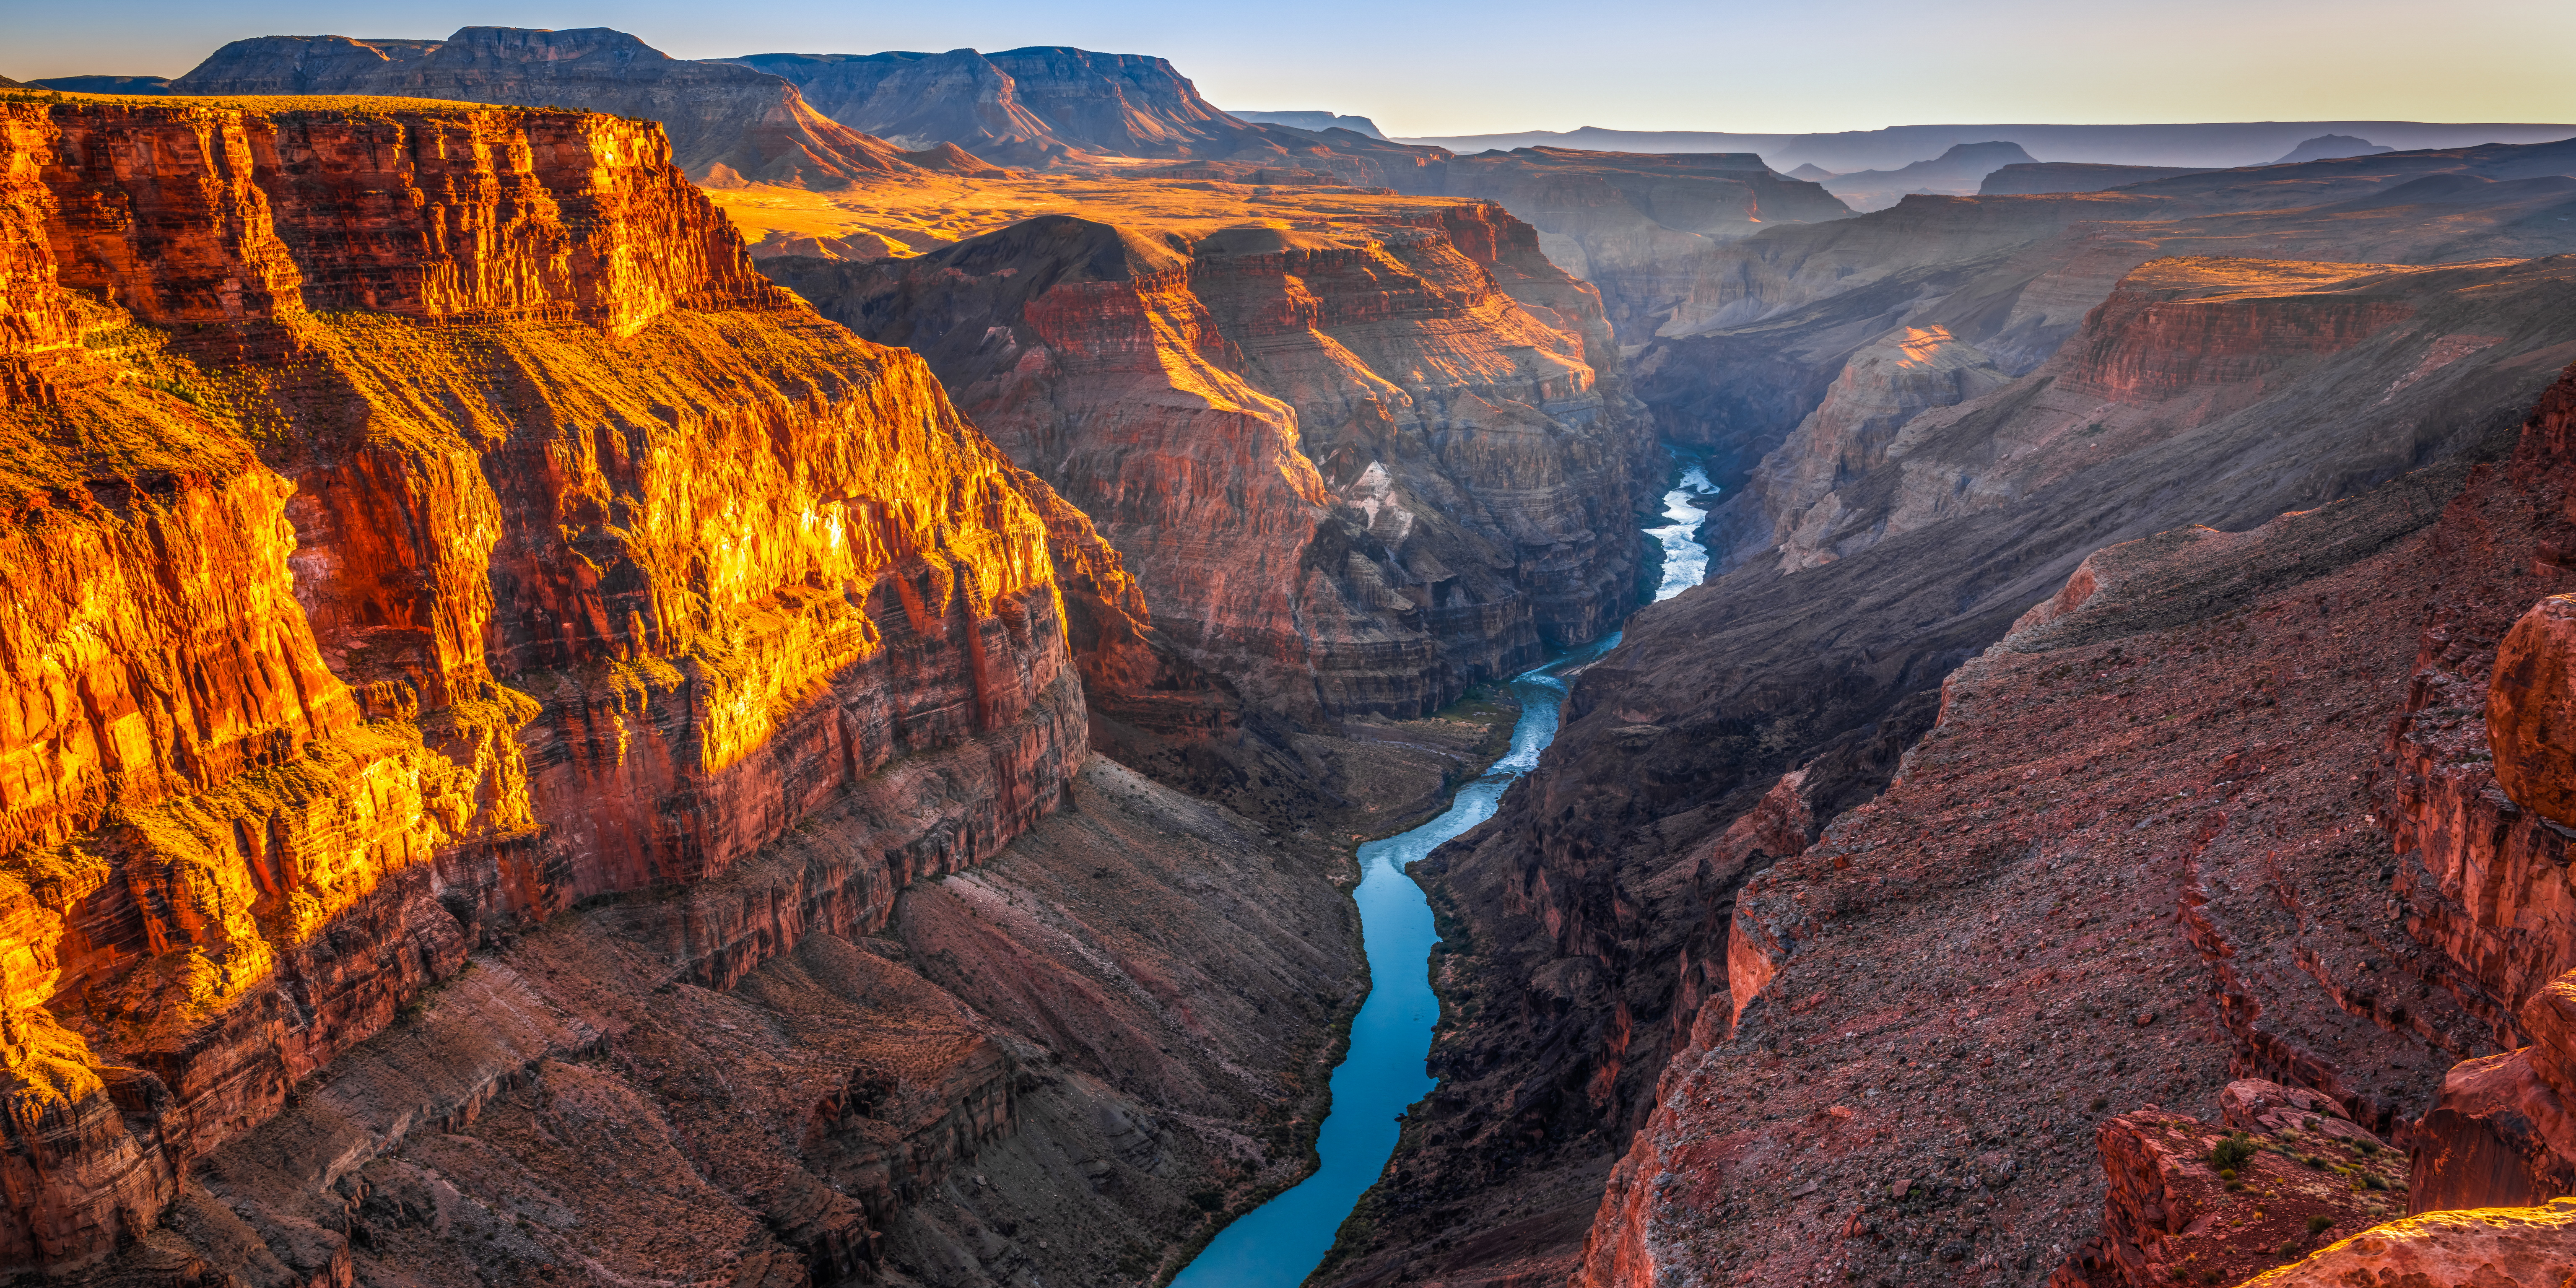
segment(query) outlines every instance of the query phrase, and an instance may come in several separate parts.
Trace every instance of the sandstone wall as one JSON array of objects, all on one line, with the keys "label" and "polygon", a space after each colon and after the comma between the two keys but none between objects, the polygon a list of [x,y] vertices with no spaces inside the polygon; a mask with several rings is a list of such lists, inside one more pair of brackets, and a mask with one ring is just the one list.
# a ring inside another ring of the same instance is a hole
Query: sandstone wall
[{"label": "sandstone wall", "polygon": [[918,349],[1005,451],[1084,510],[1132,567],[1157,625],[1199,669],[1224,677],[1251,706],[1311,723],[1361,714],[1408,718],[1453,702],[1465,687],[1533,664],[1547,649],[1598,637],[1632,604],[1643,551],[1627,520],[1651,479],[1643,421],[1628,400],[1597,295],[1547,264],[1530,229],[1491,205],[1428,203],[1339,221],[1178,229],[1047,216],[916,259],[861,266],[778,258],[764,267],[864,335]]},{"label": "sandstone wall", "polygon": [[[760,279],[727,224],[681,179],[655,126],[581,114],[381,102],[132,105],[78,101],[0,106],[0,369],[7,451],[0,784],[10,1190],[0,1260],[73,1266],[149,1231],[193,1159],[277,1113],[305,1081],[463,966],[468,949],[604,895],[663,892],[636,929],[683,977],[722,989],[817,932],[859,933],[881,923],[902,883],[984,860],[1058,801],[1087,739],[1049,542],[1079,548],[1113,608],[1123,571],[955,413],[920,360],[855,340]],[[780,848],[799,828],[835,842]]]}]

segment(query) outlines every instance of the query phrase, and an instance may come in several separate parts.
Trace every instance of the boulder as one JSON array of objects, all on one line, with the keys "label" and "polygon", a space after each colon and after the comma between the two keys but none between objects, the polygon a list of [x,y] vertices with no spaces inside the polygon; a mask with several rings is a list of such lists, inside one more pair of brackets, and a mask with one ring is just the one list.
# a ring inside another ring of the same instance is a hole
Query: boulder
[{"label": "boulder", "polygon": [[2500,648],[2488,695],[2486,719],[2496,781],[2515,802],[2561,823],[2576,822],[2576,758],[2576,596],[2560,595],[2539,600],[2513,627]]},{"label": "boulder", "polygon": [[2518,1050],[2462,1062],[2447,1075],[2438,1102],[2413,1130],[2414,1180],[2409,1196],[2410,1212],[2518,1206],[2549,1201],[2576,1192],[2576,1117],[2568,1110],[2576,1095],[2568,1070],[2575,1063],[2576,971],[2543,986],[2520,1010],[2521,1020],[2536,1041]]}]

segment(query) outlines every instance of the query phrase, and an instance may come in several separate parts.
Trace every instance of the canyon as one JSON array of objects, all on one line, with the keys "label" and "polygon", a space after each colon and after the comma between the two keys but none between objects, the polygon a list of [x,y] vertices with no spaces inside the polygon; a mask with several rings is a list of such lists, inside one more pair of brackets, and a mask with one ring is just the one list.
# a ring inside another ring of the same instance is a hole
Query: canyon
[{"label": "canyon", "polygon": [[[1149,1276],[1235,1208],[1305,1171],[1335,1024],[1361,995],[1348,849],[1185,798],[1091,754],[1085,688],[1152,665],[1151,624],[1117,555],[1078,514],[959,416],[920,357],[859,340],[764,279],[652,124],[603,115],[390,99],[17,99],[0,104],[9,221],[0,241],[0,411],[11,439],[7,909],[8,1263],[106,1282],[599,1280],[711,1265],[759,1281]],[[1350,760],[1349,812],[1421,809],[1486,730],[1445,720],[1389,727],[1402,744]]]},{"label": "canyon", "polygon": [[[1238,747],[1288,751],[1295,729],[1329,733],[1347,718],[1414,719],[1615,627],[1651,570],[1632,521],[1660,472],[1593,292],[1542,256],[1535,231],[1491,203],[1400,198],[1341,189],[1284,193],[1210,183],[1169,189],[1137,182],[1112,190],[1055,186],[1050,212],[915,257],[856,262],[765,257],[763,270],[863,336],[922,352],[960,405],[1018,462],[1084,511],[1134,572],[1158,630],[1199,673],[1219,677]],[[1262,791],[1272,774],[1241,752],[1222,773],[1227,792]],[[1133,740],[1124,754],[1181,772],[1163,751]]]},{"label": "canyon", "polygon": [[2028,374],[2055,353],[2127,273],[2154,258],[2193,255],[2403,265],[2546,256],[2576,249],[2563,208],[2576,193],[2576,142],[2390,154],[2174,176],[2097,191],[2015,196],[1912,196],[1894,207],[1848,219],[1760,231],[1663,267],[1664,293],[1633,299],[1605,289],[1605,303],[1632,355],[1638,393],[1654,413],[1662,434],[1706,451],[1715,481],[1733,488],[1813,410],[1856,353],[1914,330],[1938,328],[2012,377]]},{"label": "canyon", "polygon": [[[1741,886],[1728,919],[1727,989],[1701,1008],[1593,1230],[1576,1283],[1649,1283],[1659,1266],[1750,1267],[1766,1283],[1829,1269],[1871,1279],[1907,1263],[1985,1268],[2065,1287],[2240,1279],[2290,1261],[2260,1283],[2338,1283],[2372,1265],[2469,1266],[2490,1257],[2499,1283],[2567,1264],[2559,1215],[2483,1142],[2505,1104],[2554,1106],[2564,1072],[2562,878],[2520,856],[2558,841],[2496,791],[2523,740],[2526,668],[2499,659],[2519,646],[2553,658],[2567,487],[2572,375],[2491,448],[2241,532],[2192,527],[2108,547],[1942,686],[1938,718],[1883,796],[1828,825],[1804,851]],[[2248,1142],[2227,1185],[2201,1155],[2219,1135],[2158,1105],[2213,1100]],[[2104,1211],[2081,1149],[2091,1122],[2111,1181]],[[2479,1231],[2529,1228],[2538,1242],[2500,1251]],[[1900,990],[1855,985],[1902,967],[1922,980]]]},{"label": "canyon", "polygon": [[[1698,1233],[1640,1263],[1629,1235],[1590,1262],[1594,1284],[1651,1282],[1642,1265],[1729,1265],[1763,1283],[1851,1265],[1813,1223],[1779,1227],[1781,1178],[1818,1138],[1765,1135],[1781,1120],[1835,1130],[1875,1092],[1937,1105],[2002,1096],[2005,1087],[1919,1081],[2002,1053],[1981,1045],[2080,1028],[2104,1064],[2058,1065],[2019,1084],[2033,1093],[2110,1088],[2109,1072],[2143,1075],[2114,1113],[2215,1091],[2229,1072],[2328,1087],[2382,1132],[2430,1108],[2449,1064],[2480,1049],[2467,1004],[2404,1003],[2425,1034],[2392,1035],[2312,998],[2261,1000],[2259,1013],[2314,1026],[2276,1050],[2263,1027],[2166,1046],[2172,1028],[2112,1029],[2104,1017],[2229,1018],[2204,997],[2197,949],[2175,931],[2114,943],[2144,955],[2101,973],[1983,965],[2026,948],[1988,914],[2073,897],[2068,881],[2136,883],[2129,860],[2166,862],[2208,814],[2117,802],[2171,799],[2195,751],[2050,752],[2070,709],[2029,700],[2030,724],[1962,736],[1958,794],[1916,798],[1978,658],[2035,606],[2109,580],[2098,553],[2204,532],[2216,551],[2288,511],[2377,516],[2353,532],[2318,522],[2276,542],[2278,569],[2232,573],[2223,594],[2171,576],[2151,581],[2157,611],[2235,612],[2256,588],[2317,577],[2433,520],[2472,464],[2508,450],[2527,411],[2576,352],[2562,257],[2421,268],[2206,258],[2159,260],[2128,275],[2038,370],[2013,378],[1925,327],[1854,362],[1792,443],[1713,512],[1711,582],[1631,617],[1620,649],[1582,675],[1559,740],[1485,831],[1435,854],[1417,870],[1452,921],[1440,977],[1449,1012],[1432,1058],[1440,1075],[1328,1283],[1496,1282],[1573,1270],[1604,1185],[1633,1130],[1681,1102],[1671,1147],[1744,1131],[1742,1172],[1697,1176],[1658,1155],[1632,1155],[1601,1220],[1661,1212]],[[1791,1181],[1846,1192],[1833,1210],[1847,1224],[1866,1184],[1941,1173],[1962,1204],[1979,1195],[1964,1169],[1984,1154],[2048,1153],[2047,1207],[2005,1208],[2020,1231],[2097,1186],[2064,1103],[1998,1101],[1992,1117],[1869,1118],[1851,1168]],[[2286,682],[2313,636],[2295,628],[2212,683],[2174,678],[2120,699],[2110,737],[2176,729],[2236,738],[2209,761],[2285,737],[2214,718]],[[2392,624],[2367,701],[2350,662],[2331,662],[2340,772],[2290,795],[2329,832],[2369,809],[2330,806],[2378,756],[2366,731],[2393,717],[2418,627]],[[1765,885],[1796,855],[1859,920],[1848,956],[1791,981],[1750,945],[1812,943],[1825,890]],[[2003,788],[2082,767],[2054,830],[2015,840]],[[1946,1227],[1911,1221],[1863,1266],[1934,1254],[1975,1224],[1963,1207]],[[2327,865],[2301,882],[2352,889],[2352,841],[2289,831],[2284,846]],[[1781,1037],[1729,1038],[1734,1004],[1759,995],[1800,1016]],[[2058,1264],[2025,1237],[1984,1268],[2043,1278]],[[2159,875],[2111,922],[2132,932],[2175,887]],[[2319,1081],[2341,1060],[2373,1070],[2370,1097]],[[1866,854],[1824,827],[1884,819]],[[2175,840],[2138,845],[2132,824],[2160,810]],[[1833,983],[1901,970],[1910,983],[1841,994]],[[2110,646],[2049,664],[2099,679]],[[1772,1243],[1715,1227],[1718,1213],[1798,1244]],[[2310,974],[2283,964],[2263,987],[2294,994]],[[2505,578],[2530,555],[2480,554]],[[1842,1032],[1879,1036],[1842,1059]],[[1929,960],[1959,972],[1915,982]],[[2130,711],[2148,691],[2174,707]]]},{"label": "canyon", "polygon": [[[0,93],[0,434],[6,434],[0,844],[1,1267],[89,1283],[1169,1283],[1228,1226],[1318,1170],[1367,1179],[1323,1144],[1356,1105],[1395,1143],[1308,1282],[1319,1285],[2032,1284],[2560,1283],[2576,1234],[2576,911],[2564,875],[2576,807],[2576,140],[2430,137],[2396,122],[2154,127],[1918,127],[1697,153],[1421,147],[1308,114],[1226,114],[1165,59],[1064,48],[674,60],[620,32],[466,28],[444,42],[274,36],[234,42],[161,94]],[[1363,877],[1428,900],[1430,1093],[1330,1094],[1364,999],[1429,1008],[1363,954]]]}]

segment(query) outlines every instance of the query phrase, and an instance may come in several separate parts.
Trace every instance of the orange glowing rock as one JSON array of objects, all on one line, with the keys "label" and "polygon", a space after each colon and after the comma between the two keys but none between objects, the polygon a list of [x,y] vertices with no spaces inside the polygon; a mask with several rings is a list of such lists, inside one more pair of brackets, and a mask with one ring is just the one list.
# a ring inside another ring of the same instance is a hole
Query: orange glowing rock
[{"label": "orange glowing rock", "polygon": [[[189,1159],[273,1115],[294,1082],[385,1026],[491,928],[538,920],[594,894],[714,884],[669,925],[671,958],[720,985],[813,932],[871,929],[903,880],[986,858],[1058,799],[1087,742],[1055,552],[1083,567],[1083,602],[1103,656],[1142,631],[1117,557],[960,418],[918,358],[855,340],[758,276],[731,227],[673,168],[659,127],[613,117],[400,100],[89,100],[0,104],[0,1005],[7,1119],[0,1266],[75,1266],[151,1223]],[[842,838],[789,865],[763,856],[799,826]],[[897,793],[876,781],[897,758],[938,783]]]}]

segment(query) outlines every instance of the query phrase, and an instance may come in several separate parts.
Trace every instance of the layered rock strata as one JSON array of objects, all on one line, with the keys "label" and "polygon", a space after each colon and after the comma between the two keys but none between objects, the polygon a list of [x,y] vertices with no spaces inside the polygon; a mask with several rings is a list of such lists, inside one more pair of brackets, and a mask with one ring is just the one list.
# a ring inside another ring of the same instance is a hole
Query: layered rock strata
[{"label": "layered rock strata", "polygon": [[2395,264],[2439,264],[2493,257],[2544,256],[2576,250],[2576,234],[2553,213],[2576,189],[2576,145],[2554,143],[2405,153],[2172,176],[2106,191],[2017,196],[1919,196],[1854,219],[1763,230],[1657,267],[1668,287],[1642,318],[1622,320],[1622,336],[1651,341],[1635,361],[1639,389],[1666,436],[1707,447],[1713,479],[1729,488],[1809,413],[1855,353],[1912,329],[1941,328],[2014,376],[2046,361],[2129,271],[2158,256],[2205,255]]},{"label": "layered rock strata", "polygon": [[[1443,968],[1456,1005],[1479,1022],[1442,1033],[1434,1059],[1450,1078],[1399,1165],[1457,1197],[1419,1203],[1426,1228],[1473,1202],[1489,1211],[1523,1198],[1569,1211],[1645,1113],[1666,1054],[1683,1046],[1704,1000],[1734,992],[1727,912],[1752,868],[1721,858],[1720,838],[1791,771],[1861,743],[1895,742],[1843,802],[1814,813],[1819,825],[1870,794],[1926,719],[1917,706],[1953,667],[2004,635],[2018,615],[2086,574],[2086,551],[2192,522],[2241,527],[2357,489],[2423,459],[2464,452],[2515,424],[2570,351],[2562,264],[2536,263],[2359,276],[2380,286],[2345,299],[2336,269],[2312,306],[2322,319],[2401,306],[2407,315],[2344,349],[2310,344],[2287,320],[2296,285],[2250,290],[2185,325],[2149,304],[2100,312],[2100,332],[2062,357],[2088,373],[2003,386],[1927,446],[1942,463],[1913,476],[1939,517],[1904,531],[1905,456],[1894,456],[1840,495],[1872,495],[1883,534],[1844,557],[1791,573],[1749,564],[1630,619],[1621,648],[1582,675],[1558,740],[1487,831],[1433,857],[1424,874],[1472,947]],[[2119,410],[2097,393],[2080,419],[2038,409],[2067,384],[2147,388],[2150,365],[2124,358],[2168,325],[2252,327],[2263,317],[2284,328],[2281,352],[2230,358],[2214,346],[2176,389],[2158,385],[2127,440],[2082,431]],[[1507,1168],[1455,1143],[1526,1132]],[[2047,447],[2021,447],[2015,425],[2051,425]],[[1378,1237],[1387,1266],[1403,1265],[1397,1237]],[[2336,538],[2319,547],[2319,562],[2352,557]],[[2457,335],[2512,337],[2474,349]]]},{"label": "layered rock strata", "polygon": [[[318,1282],[623,1284],[681,1274],[729,1282],[943,1284],[1132,1281],[1177,1265],[1222,1216],[1304,1173],[1334,1047],[1333,1019],[1358,1003],[1357,920],[1340,888],[1356,877],[1345,849],[1264,831],[1094,757],[1068,784],[1068,801],[975,870],[907,887],[873,935],[817,929],[720,989],[677,973],[658,942],[669,916],[651,897],[600,903],[486,948],[404,1019],[334,1064],[276,1118],[198,1161],[164,1223],[103,1273],[164,1282],[224,1275]],[[804,862],[826,862],[844,843],[827,821],[786,845]],[[935,790],[935,770],[888,786]]]},{"label": "layered rock strata", "polygon": [[[1085,718],[1049,543],[1084,545],[1083,530],[957,415],[919,359],[854,339],[760,278],[726,223],[680,175],[657,126],[612,117],[387,101],[274,109],[183,100],[0,105],[0,298],[10,489],[5,878],[10,1203],[0,1253],[13,1266],[76,1267],[124,1247],[231,1268],[313,1250],[294,1220],[244,1242],[236,1220],[191,1199],[207,1159],[340,1077],[352,1051],[466,971],[469,953],[584,903],[654,891],[624,915],[634,967],[659,983],[728,990],[813,940],[882,926],[902,884],[985,861],[1059,802],[1086,749]],[[483,1060],[453,1095],[393,1111],[368,1146],[294,1182],[328,1188],[413,1124],[464,1115],[529,1061],[587,1051],[604,1030],[578,1008],[470,1021],[514,1054]],[[1085,547],[1095,587],[1124,577],[1096,539]],[[955,1077],[997,1060],[956,1046]]]},{"label": "layered rock strata", "polygon": [[[1786,1279],[1818,1271],[1872,1273],[1901,1254],[2077,1283],[2164,1283],[2189,1251],[2259,1260],[2221,1265],[2218,1281],[2314,1250],[2298,1230],[2270,1242],[2261,1220],[2188,1221],[2138,1183],[2138,1121],[2181,1114],[2276,1138],[2289,1126],[2339,1184],[2363,1180],[2352,1220],[2397,1214],[2390,1168],[2364,1136],[2412,1149],[2409,1205],[2531,1201],[2471,1192],[2523,1169],[2475,1139],[2544,1078],[2550,1047],[2526,1048],[2497,1019],[2525,1000],[2482,983],[2480,954],[2444,932],[2436,899],[2467,897],[2423,827],[2392,806],[2422,782],[2374,731],[2449,728],[2487,708],[2423,700],[2453,674],[2491,672],[2498,641],[2554,573],[2533,560],[2565,531],[2564,378],[2500,464],[2452,464],[2243,534],[2188,530],[2102,550],[1998,645],[1948,677],[1941,718],[1882,798],[1826,826],[1818,843],[1743,886],[1730,913],[1730,1008],[1704,1007],[1658,1089],[1659,1107],[1614,1179],[1577,1282],[1625,1285],[1684,1262]],[[2113,1182],[2102,1227],[2064,1240],[2058,1213],[2095,1211],[2092,1187],[2048,1135],[2145,1100],[2168,1108],[2099,1133]],[[1868,1182],[1946,1160],[1944,1138],[1963,1160],[1978,1143],[2018,1164],[2007,1180],[1987,1166],[1927,1207],[1911,1207]],[[1823,1174],[1809,1202],[1779,1198],[1765,1161]],[[2199,1137],[2151,1169],[2166,1187],[2219,1165],[2190,1162]],[[2378,1238],[2377,1256],[2415,1237],[2390,1225],[2315,1254],[2314,1266]],[[1946,969],[1912,988],[1855,990],[1848,980]],[[1838,1218],[1841,1236],[1810,1242],[1797,1233]],[[2229,1075],[2285,1084],[2253,1097]]]},{"label": "layered rock strata", "polygon": [[987,53],[963,48],[942,53],[756,54],[727,61],[781,77],[799,86],[820,111],[849,127],[919,150],[946,143],[1007,164],[1057,168],[1136,158],[1265,167],[1341,182],[1419,191],[1449,155],[1441,149],[1406,146],[1337,126],[1314,130],[1238,118],[1215,107],[1167,59],[1146,55],[1108,53],[1064,47],[1031,47]]},{"label": "layered rock strata", "polygon": [[1085,511],[1135,572],[1158,627],[1200,670],[1225,677],[1249,708],[1314,726],[1360,714],[1405,719],[1448,705],[1466,690],[1613,628],[1634,601],[1644,549],[1628,519],[1650,486],[1643,421],[1629,402],[1595,295],[1540,257],[1532,230],[1490,204],[1386,201],[1319,225],[1114,223],[1043,216],[920,258],[859,265],[775,258],[763,268],[860,334],[922,351],[956,398],[1015,459]]},{"label": "layered rock strata", "polygon": [[2260,521],[2273,508],[2304,508],[2389,478],[2517,416],[2570,349],[2547,322],[2568,287],[2555,261],[2435,269],[2174,257],[2131,271],[2056,354],[2018,381],[1946,328],[1907,328],[1853,354],[1815,412],[1756,467],[1745,488],[1710,524],[1722,566],[1775,563],[1783,573],[1819,566],[1897,536],[1977,511],[2008,507],[2086,475],[2169,468],[2144,462],[2174,443],[2197,438],[2205,460],[2230,459],[2215,441],[2259,443],[2272,427],[2305,423],[2340,440],[2331,452],[2299,443],[2260,453],[2273,482],[2259,506],[2208,509],[2198,517],[2224,528]]},{"label": "layered rock strata", "polygon": [[721,187],[757,183],[827,189],[902,181],[929,171],[990,170],[977,159],[924,144],[913,153],[846,126],[811,108],[794,87],[776,76],[734,65],[671,59],[629,34],[602,27],[561,31],[466,26],[442,41],[265,36],[228,43],[167,88],[177,95],[378,95],[583,109],[663,123],[676,163],[698,182]]},{"label": "layered rock strata", "polygon": [[1557,265],[1601,290],[1608,319],[1626,342],[1643,343],[1693,286],[1686,267],[1711,246],[1783,224],[1815,223],[1851,217],[1851,209],[1818,185],[1777,174],[1751,153],[1653,155],[1538,147],[1450,157],[1437,168],[1437,187],[1405,188],[1494,201],[1539,230],[1541,248]]}]

